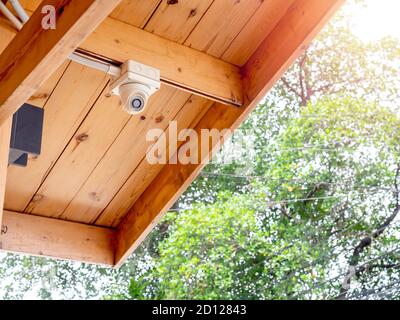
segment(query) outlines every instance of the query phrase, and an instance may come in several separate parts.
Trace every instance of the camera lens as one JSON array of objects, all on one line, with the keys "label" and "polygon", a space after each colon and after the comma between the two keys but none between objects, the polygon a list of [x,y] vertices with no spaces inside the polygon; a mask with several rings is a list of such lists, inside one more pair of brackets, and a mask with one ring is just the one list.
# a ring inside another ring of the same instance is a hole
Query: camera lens
[{"label": "camera lens", "polygon": [[144,101],[143,98],[139,97],[134,97],[131,102],[131,105],[134,110],[140,110],[142,109],[144,105]]}]

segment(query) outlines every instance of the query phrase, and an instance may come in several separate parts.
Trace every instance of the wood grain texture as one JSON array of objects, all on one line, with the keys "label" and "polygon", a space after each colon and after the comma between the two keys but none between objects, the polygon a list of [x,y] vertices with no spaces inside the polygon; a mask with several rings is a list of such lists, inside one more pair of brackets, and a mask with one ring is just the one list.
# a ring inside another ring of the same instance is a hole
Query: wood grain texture
[{"label": "wood grain texture", "polygon": [[114,10],[110,16],[115,19],[131,25],[136,27],[143,28],[146,24],[154,12],[157,8],[161,1],[162,0],[123,0],[118,7]]},{"label": "wood grain texture", "polygon": [[[44,106],[44,124],[42,142],[42,151],[40,157],[29,157],[28,168],[23,168],[14,166],[10,166],[8,170],[7,188],[6,192],[5,205],[6,209],[19,212],[24,212],[29,203],[40,200],[41,196],[39,194],[35,195],[37,191],[45,180],[67,145],[91,109],[96,100],[105,87],[108,81],[108,77],[104,74],[98,71],[74,63],[70,63],[68,68],[62,75],[56,87],[48,98]],[[38,98],[33,98],[35,105],[38,99],[43,100],[38,96],[43,92],[40,88],[38,92],[33,95]],[[57,74],[52,81],[57,81]],[[59,189],[58,185],[55,189]]]},{"label": "wood grain texture", "polygon": [[[248,94],[245,107],[235,109],[216,103],[204,116],[196,127],[198,133],[204,128],[213,128],[221,130],[228,128],[233,130],[237,128],[281,75],[300,54],[342,3],[342,0],[297,0],[251,58],[244,68],[245,81]],[[204,165],[200,163],[196,165],[165,165],[158,175],[135,203],[128,214],[121,222],[118,227],[118,235],[116,253],[116,266],[121,265],[125,260],[137,247],[157,223],[162,216],[176,201],[200,172]],[[219,141],[209,146],[211,155],[220,146]]]},{"label": "wood grain texture", "polygon": [[158,35],[166,39],[179,43],[184,43],[188,36],[203,17],[203,16],[207,11],[214,0],[181,0],[176,2],[172,2],[167,0],[163,0],[146,25],[144,30]]},{"label": "wood grain texture", "polygon": [[[146,158],[146,154],[142,154],[140,163],[126,181],[96,222],[96,225],[103,226],[117,227],[120,222],[132,206],[155,178],[165,165],[161,164],[150,164]],[[197,96],[192,96],[176,116],[175,119],[178,132],[183,129],[195,127],[202,117],[208,110],[213,102]],[[165,149],[159,150],[159,157],[169,157],[170,153],[167,151],[170,149],[169,140],[169,132],[170,126],[164,131],[166,142]],[[174,154],[176,150],[171,147]],[[147,153],[152,149],[148,148]],[[175,147],[179,147],[180,143]]]},{"label": "wood grain texture", "polygon": [[40,87],[29,99],[27,102],[37,107],[44,108],[45,105],[54,91],[60,80],[70,64],[70,61],[65,61]]},{"label": "wood grain texture", "polygon": [[188,47],[166,39],[113,19],[106,19],[80,47],[83,49],[120,62],[132,59],[159,69],[162,81],[176,87],[228,104],[241,105],[243,101],[242,82],[239,68],[214,57]]},{"label": "wood grain texture", "polygon": [[53,219],[6,211],[5,210],[3,220],[3,226],[7,232],[0,237],[0,250],[16,253],[33,255],[37,256],[68,260],[81,261],[88,263],[110,266],[114,266],[114,230]]},{"label": "wood grain texture", "polygon": [[0,35],[1,33],[0,42],[0,53],[4,51],[15,36],[17,32],[9,23],[5,18],[0,17]]},{"label": "wood grain texture", "polygon": [[0,238],[1,236],[1,230],[3,214],[4,202],[5,193],[7,176],[7,171],[9,155],[10,145],[11,132],[12,122],[12,117],[5,122],[1,125],[0,130]]},{"label": "wood grain texture", "polygon": [[263,1],[258,9],[225,51],[222,56],[222,59],[226,61],[239,66],[243,66],[266,38],[266,36],[270,34],[295,1],[296,0],[275,1]]},{"label": "wood grain texture", "polygon": [[[110,17],[125,23],[138,27],[143,28],[150,18],[158,6],[161,0],[122,0],[118,6],[114,9],[110,15]],[[42,0],[19,0],[22,6],[28,11],[32,12],[37,9],[40,4]]]},{"label": "wood grain texture", "polygon": [[[213,2],[209,9],[197,25],[185,42],[185,45],[209,54],[216,57],[220,58],[226,49],[256,12],[264,0],[248,0],[244,1],[232,0],[218,0]],[[247,42],[246,41],[241,44],[246,46]]]},{"label": "wood grain texture", "polygon": [[[120,222],[135,202],[161,170],[164,165],[150,165],[146,159],[146,153],[140,156],[140,163],[128,178],[95,222],[98,225],[110,226],[116,227]],[[182,1],[169,5],[164,1],[150,20],[146,29],[155,33],[176,41],[181,41],[189,36],[192,31],[192,27],[186,26],[185,21],[189,25],[193,24],[192,17],[185,20],[189,13],[190,14],[189,10],[195,9],[197,17],[206,13],[204,3],[208,2],[204,0],[202,6],[198,7],[198,1]],[[177,123],[178,130],[194,127],[211,106],[212,102],[197,96],[192,96],[188,102],[181,109],[174,119]],[[163,35],[163,30],[160,26],[168,26],[176,21],[182,27],[177,36],[172,33]],[[164,132],[168,142],[170,125]],[[160,156],[167,155],[167,150],[161,150]],[[170,148],[169,143],[166,148]],[[153,30],[148,28],[154,28]]]},{"label": "wood grain texture", "polygon": [[[166,86],[162,86],[161,90],[150,99],[149,104],[141,115],[132,117],[87,179],[70,202],[68,206],[61,217],[71,221],[77,221],[87,223],[93,223],[107,206],[128,178],[137,167],[145,154],[147,149],[151,146],[152,142],[146,140],[146,135],[149,130],[156,129],[165,130],[170,121],[174,119],[176,115],[186,103],[190,96],[188,93]],[[135,188],[140,188],[140,185],[135,185]]]},{"label": "wood grain texture", "polygon": [[93,0],[72,1],[68,0],[44,0],[41,5],[53,5],[58,13],[56,29],[43,29],[42,24],[43,15],[40,10],[35,11],[24,27],[13,39],[0,56],[0,85],[2,89],[0,93],[0,124],[7,120],[23,103],[29,99],[46,79],[65,61],[67,57],[111,12],[118,4],[120,0],[97,1]]},{"label": "wood grain texture", "polygon": [[29,204],[25,211],[31,213],[52,217],[60,218],[71,200],[108,150],[129,120],[131,116],[123,111],[120,105],[120,100],[118,96],[109,96],[108,88],[103,91],[91,110],[80,126],[54,166],[51,171],[41,185],[32,201]]}]

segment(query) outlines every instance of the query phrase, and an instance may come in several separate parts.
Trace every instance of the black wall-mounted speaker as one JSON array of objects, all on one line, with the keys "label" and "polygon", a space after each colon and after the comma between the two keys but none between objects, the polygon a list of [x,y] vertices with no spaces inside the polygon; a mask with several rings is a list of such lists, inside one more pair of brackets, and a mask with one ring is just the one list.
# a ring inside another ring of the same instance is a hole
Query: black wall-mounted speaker
[{"label": "black wall-mounted speaker", "polygon": [[29,154],[36,156],[39,156],[41,152],[41,147],[43,126],[44,114],[44,110],[29,104],[24,104],[13,116],[12,128],[10,145],[9,162],[10,165],[27,166]]}]

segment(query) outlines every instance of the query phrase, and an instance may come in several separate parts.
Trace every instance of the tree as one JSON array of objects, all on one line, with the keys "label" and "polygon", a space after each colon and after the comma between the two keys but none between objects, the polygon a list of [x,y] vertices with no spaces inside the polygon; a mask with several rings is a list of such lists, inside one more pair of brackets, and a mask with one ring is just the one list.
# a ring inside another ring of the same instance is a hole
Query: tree
[{"label": "tree", "polygon": [[[191,210],[169,214],[165,221],[169,221],[171,226],[167,237],[158,243],[158,254],[153,267],[140,279],[130,284],[132,298],[197,299],[238,299],[333,298],[340,296],[350,297],[378,287],[377,279],[382,276],[380,285],[388,285],[396,281],[397,274],[393,273],[395,254],[389,254],[399,239],[395,236],[399,226],[393,223],[398,213],[398,183],[400,147],[400,118],[393,112],[376,104],[346,97],[338,99],[327,98],[303,107],[298,117],[289,121],[286,129],[276,139],[278,149],[269,150],[265,154],[271,154],[265,174],[251,182],[251,192],[233,196],[230,192],[221,194],[212,206],[198,205]],[[346,278],[348,265],[357,267],[356,274],[346,279],[355,282],[357,276],[359,287],[350,286],[343,290],[342,282]],[[364,264],[370,257],[384,256],[379,259],[380,264]],[[371,271],[371,266],[375,274],[379,267],[381,272],[369,277],[361,278]],[[372,237],[376,243],[372,250],[366,251],[370,246]]]},{"label": "tree", "polygon": [[[207,167],[203,176],[199,177],[195,183],[180,201],[184,203],[195,201],[212,203],[219,191],[229,190],[235,193],[243,193],[248,191],[247,182],[240,179],[233,180],[229,177],[206,174],[207,172],[224,174],[249,175],[259,175],[265,172],[266,145],[273,145],[277,136],[286,128],[287,121],[298,115],[301,109],[309,103],[314,103],[322,98],[331,97],[351,96],[355,99],[361,99],[394,109],[399,106],[400,98],[398,91],[400,84],[400,44],[398,40],[388,37],[378,41],[366,43],[356,37],[352,31],[352,14],[348,9],[355,2],[362,7],[363,1],[349,1],[349,6],[345,6],[323,30],[302,55],[277,83],[265,99],[265,103],[259,105],[241,127],[240,130],[253,145],[252,153],[227,165],[216,162]],[[225,148],[225,153],[230,153],[236,145],[231,148]]]}]

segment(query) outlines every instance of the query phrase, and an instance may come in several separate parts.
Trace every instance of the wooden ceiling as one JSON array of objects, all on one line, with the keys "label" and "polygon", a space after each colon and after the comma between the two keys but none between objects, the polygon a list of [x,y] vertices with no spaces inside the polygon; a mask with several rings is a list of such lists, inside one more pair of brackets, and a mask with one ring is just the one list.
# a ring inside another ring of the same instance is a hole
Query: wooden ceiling
[{"label": "wooden ceiling", "polygon": [[[109,96],[108,85],[109,78],[103,73],[72,63],[65,63],[31,99],[30,103],[45,108],[45,122],[42,155],[35,159],[30,159],[28,168],[9,166],[5,202],[5,208],[9,210],[91,224],[116,227],[124,215],[157,175],[163,166],[150,166],[145,160],[145,153],[150,145],[145,138],[147,130],[154,128],[168,129],[169,121],[176,119],[183,128],[193,128],[212,104],[209,100],[163,85],[160,91],[154,96],[143,115],[131,117],[121,109],[118,97]],[[244,64],[289,8],[293,1],[234,0],[156,1],[131,0],[122,2],[110,17],[209,54],[239,66]],[[25,1],[32,12],[41,1]]]},{"label": "wooden ceiling", "polygon": [[[39,157],[31,157],[27,168],[8,166],[4,208],[9,211],[109,228],[118,231],[115,263],[124,260],[160,217],[198,174],[202,166],[151,165],[145,160],[146,152],[151,145],[145,138],[148,129],[158,128],[168,133],[169,121],[176,120],[179,128],[222,127],[237,127],[250,110],[300,52],[304,43],[310,40],[337,8],[339,1],[321,0],[322,5],[311,5],[308,0],[124,0],[81,47],[120,62],[127,54],[126,45],[138,46],[138,61],[158,64],[157,55],[140,54],[140,47],[151,41],[156,41],[165,46],[165,59],[174,57],[174,48],[168,46],[174,43],[205,53],[219,63],[226,63],[226,70],[240,70],[243,78],[250,74],[245,84],[244,108],[217,103],[203,94],[195,94],[164,83],[159,91],[152,97],[146,110],[139,116],[130,116],[122,110],[119,98],[109,94],[109,77],[101,72],[67,61],[38,89],[28,102],[45,109],[45,115],[42,152]],[[188,57],[189,63],[185,69],[176,68],[183,78],[202,73],[202,84],[208,85],[207,77],[214,77],[213,68],[203,71]],[[303,26],[298,19],[308,19],[306,6],[316,6],[317,17],[310,26]],[[39,0],[20,1],[31,13],[40,4]],[[141,233],[132,240],[126,241],[120,238],[138,229]],[[231,88],[232,101],[240,102],[241,97]],[[134,37],[130,34],[139,28],[148,32]],[[152,33],[157,38],[143,38]],[[161,186],[167,186],[168,190],[161,190]],[[285,36],[296,31],[293,37]]]}]

